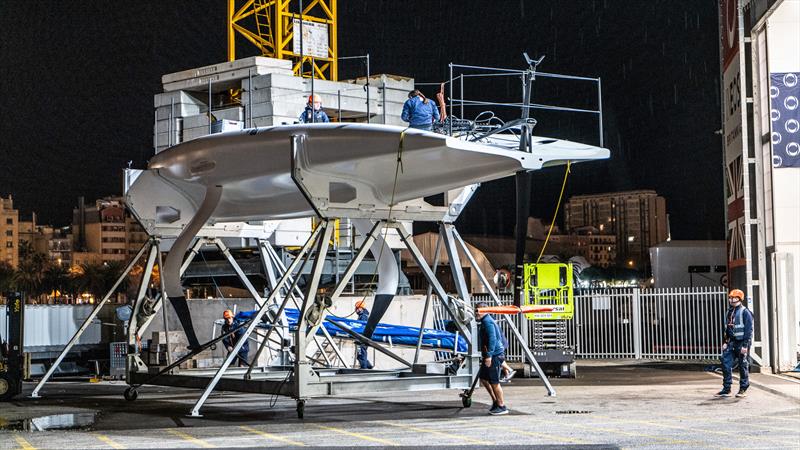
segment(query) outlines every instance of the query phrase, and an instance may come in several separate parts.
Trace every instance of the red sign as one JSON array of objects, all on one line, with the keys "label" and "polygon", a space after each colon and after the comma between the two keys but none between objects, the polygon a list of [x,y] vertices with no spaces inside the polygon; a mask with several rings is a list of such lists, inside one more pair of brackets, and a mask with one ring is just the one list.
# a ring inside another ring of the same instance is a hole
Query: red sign
[{"label": "red sign", "polygon": [[727,68],[730,63],[736,56],[738,52],[738,32],[739,28],[738,13],[738,6],[739,0],[720,0],[721,18],[722,51],[723,57],[723,70]]}]

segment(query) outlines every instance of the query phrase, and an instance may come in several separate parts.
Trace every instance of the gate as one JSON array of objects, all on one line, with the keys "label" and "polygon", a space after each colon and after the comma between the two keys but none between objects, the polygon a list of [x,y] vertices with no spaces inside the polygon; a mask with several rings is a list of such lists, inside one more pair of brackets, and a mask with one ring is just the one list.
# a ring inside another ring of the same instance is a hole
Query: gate
[{"label": "gate", "polygon": [[[526,320],[519,314],[513,318],[521,332],[523,327],[527,328],[528,346],[533,349],[545,347],[556,348],[573,347],[577,358],[596,359],[717,360],[722,346],[724,315],[727,308],[727,292],[718,287],[642,289],[635,288],[575,290],[575,314],[573,320]],[[522,352],[516,340],[510,340],[510,348],[506,351],[509,361],[522,361]],[[474,294],[472,302],[483,301],[492,304],[489,294]],[[510,304],[513,299],[512,294],[500,294],[501,303]],[[447,315],[441,310],[440,318]],[[502,329],[508,338],[508,330]]]}]

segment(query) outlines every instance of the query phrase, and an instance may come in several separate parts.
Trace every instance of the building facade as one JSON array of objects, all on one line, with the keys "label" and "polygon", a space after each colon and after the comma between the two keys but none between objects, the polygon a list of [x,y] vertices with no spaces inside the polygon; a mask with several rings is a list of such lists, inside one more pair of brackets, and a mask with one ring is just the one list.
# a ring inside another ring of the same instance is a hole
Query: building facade
[{"label": "building facade", "polygon": [[10,194],[7,199],[0,197],[0,235],[3,240],[0,249],[0,261],[4,261],[16,269],[19,263],[19,211],[14,209],[12,196]]},{"label": "building facade", "polygon": [[[588,226],[597,230],[593,235],[609,235],[615,238],[615,262],[617,266],[644,270],[649,264],[649,248],[669,239],[668,217],[666,211],[665,200],[652,190],[631,191],[575,196],[571,197],[565,206],[565,227],[568,234],[578,234]],[[604,245],[599,241],[591,245]],[[608,248],[608,242],[604,242]]]},{"label": "building facade", "polygon": [[141,227],[127,212],[120,198],[106,198],[97,200],[94,205],[86,205],[73,210],[72,236],[74,252],[72,256],[72,265],[87,263],[127,262],[141,247],[147,239],[147,235]]}]

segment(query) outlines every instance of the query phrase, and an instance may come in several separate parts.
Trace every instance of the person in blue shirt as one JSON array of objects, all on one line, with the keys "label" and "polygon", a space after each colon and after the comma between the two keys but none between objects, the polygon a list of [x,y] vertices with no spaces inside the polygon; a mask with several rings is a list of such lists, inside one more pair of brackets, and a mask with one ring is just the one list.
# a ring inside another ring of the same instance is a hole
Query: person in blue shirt
[{"label": "person in blue shirt", "polygon": [[[373,365],[368,359],[367,346],[362,344],[358,346],[358,350],[357,359],[361,368],[364,369],[372,369]],[[370,312],[365,306],[365,302],[361,300],[356,303],[355,307],[358,320],[366,322],[368,320]]]},{"label": "person in blue shirt", "polygon": [[494,415],[504,415],[509,413],[505,405],[503,393],[500,383],[501,367],[505,360],[505,348],[503,344],[504,339],[499,326],[490,315],[481,313],[479,309],[489,306],[482,302],[476,305],[475,315],[481,329],[479,342],[482,356],[482,363],[479,372],[481,383],[486,389],[493,401],[489,414]]},{"label": "person in blue shirt", "polygon": [[[233,329],[237,330],[230,336],[223,338],[222,342],[228,352],[228,353],[232,352],[236,344],[243,336],[246,328],[239,323],[235,322],[233,312],[230,310],[225,310],[223,313],[224,324],[222,325],[221,334],[224,335],[230,333]],[[241,348],[237,354],[237,361],[239,366],[248,366],[249,343],[246,339]]]},{"label": "person in blue shirt", "polygon": [[322,103],[321,98],[318,94],[314,94],[308,97],[308,102],[304,110],[299,117],[299,123],[326,123],[330,122],[329,118],[325,112],[321,108]]},{"label": "person in blue shirt", "polygon": [[401,116],[402,121],[409,122],[411,128],[415,128],[424,130],[431,131],[433,127],[433,123],[440,121],[440,115],[437,106],[423,95],[417,88],[409,92],[408,99],[404,104]]},{"label": "person in blue shirt", "polygon": [[749,384],[749,369],[748,352],[752,341],[753,329],[753,315],[742,303],[745,294],[739,289],[732,289],[728,295],[729,305],[726,315],[721,359],[723,374],[723,389],[716,394],[717,397],[728,397],[731,392],[733,364],[738,361],[740,378],[739,383],[739,390],[735,397],[745,397]]}]

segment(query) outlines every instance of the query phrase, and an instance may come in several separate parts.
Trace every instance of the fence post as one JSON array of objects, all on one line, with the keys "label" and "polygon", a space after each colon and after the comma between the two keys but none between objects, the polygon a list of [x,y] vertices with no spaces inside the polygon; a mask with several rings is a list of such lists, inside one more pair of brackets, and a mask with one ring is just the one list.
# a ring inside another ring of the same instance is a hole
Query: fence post
[{"label": "fence post", "polygon": [[642,333],[641,300],[640,293],[641,291],[638,287],[633,289],[632,306],[632,312],[634,347],[635,360],[642,359]]}]

